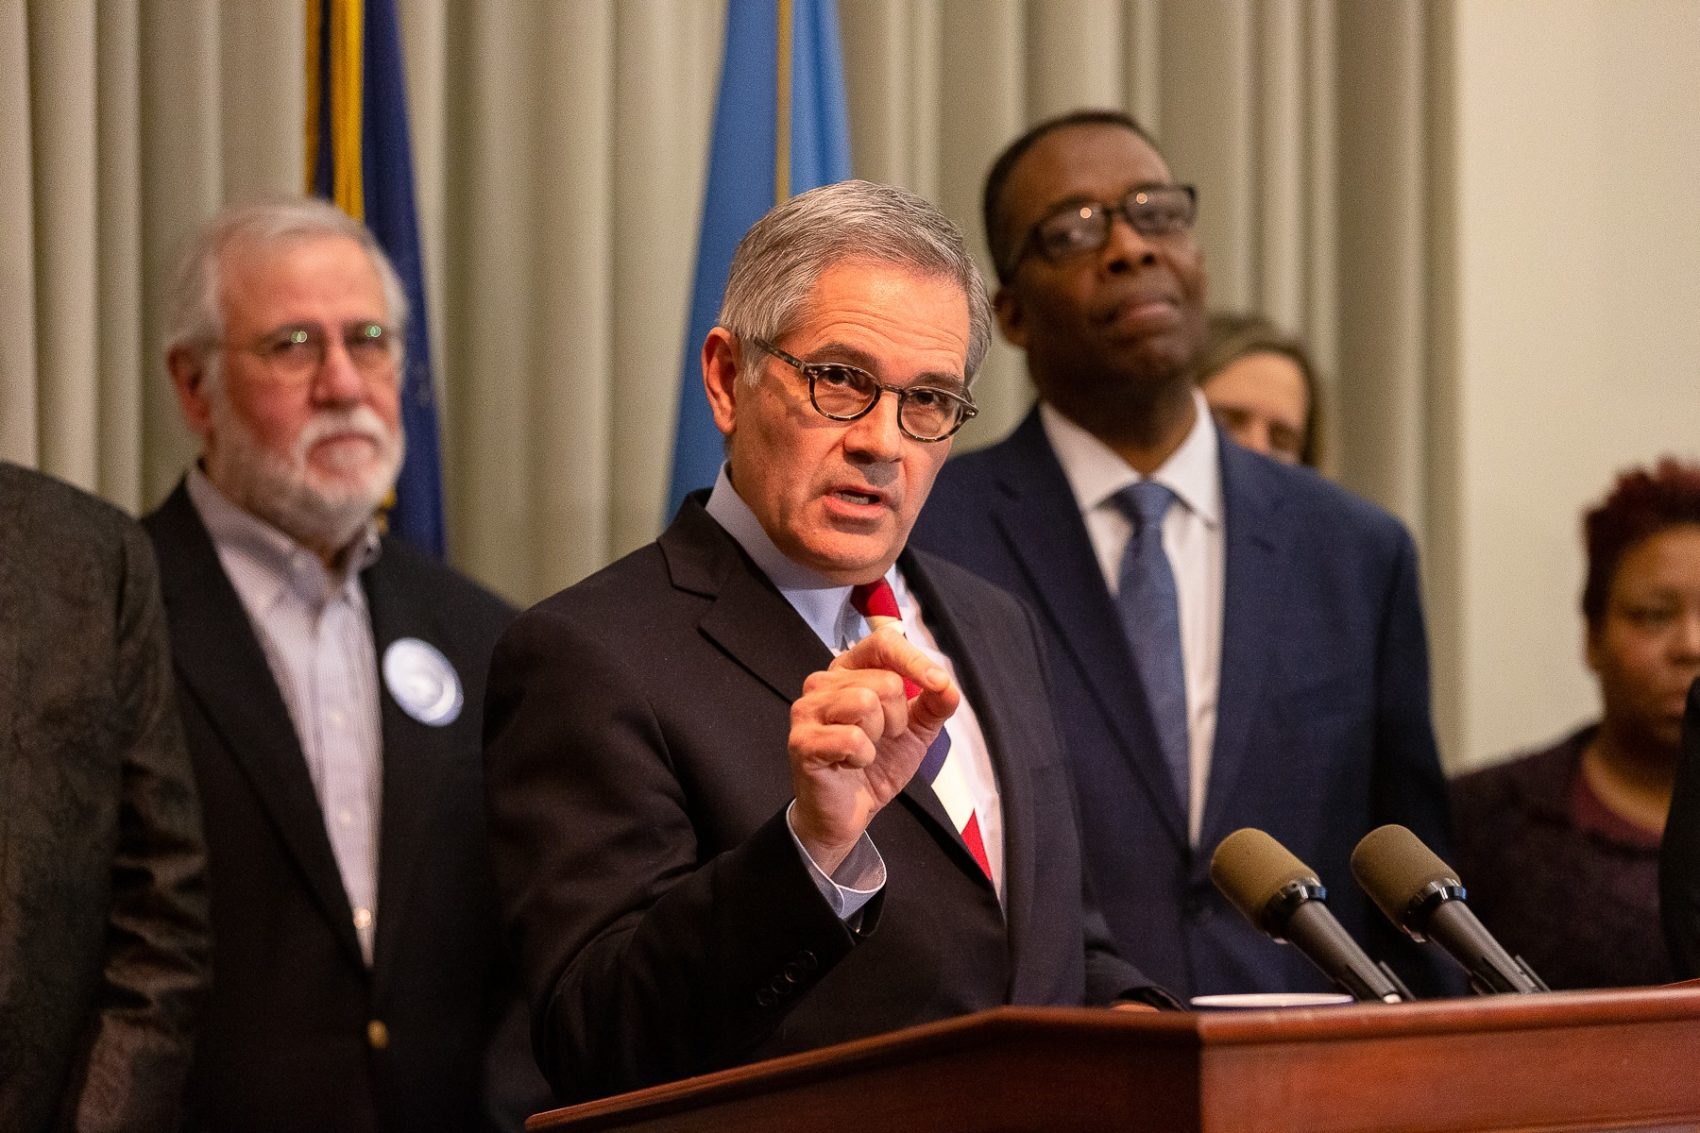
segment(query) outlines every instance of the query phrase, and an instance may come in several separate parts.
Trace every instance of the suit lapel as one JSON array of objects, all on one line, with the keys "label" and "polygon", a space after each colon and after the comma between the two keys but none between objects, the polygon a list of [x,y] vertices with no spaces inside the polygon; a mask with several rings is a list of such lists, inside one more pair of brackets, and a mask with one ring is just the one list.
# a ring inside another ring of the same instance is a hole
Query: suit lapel
[{"label": "suit lapel", "polygon": [[[1160,748],[1116,607],[1110,596],[1066,476],[1051,449],[1035,409],[1005,443],[1009,462],[999,471],[999,503],[993,508],[992,519],[1027,577],[1029,589],[1037,596],[1036,612],[1050,622],[1054,637],[1062,642],[1073,675],[1090,689],[1120,741],[1118,754],[1140,778],[1178,845],[1187,845],[1186,820]],[[1110,753],[1075,752],[1074,759],[1114,758]]]},{"label": "suit lapel", "polygon": [[405,932],[406,912],[419,851],[432,835],[432,824],[440,808],[436,801],[455,759],[461,728],[477,726],[463,721],[436,727],[414,720],[398,705],[381,673],[386,649],[401,637],[418,636],[448,655],[441,633],[407,601],[405,582],[399,578],[389,547],[361,577],[372,625],[382,732],[382,808],[380,826],[377,929],[374,944],[374,978],[381,984]]},{"label": "suit lapel", "polygon": [[1224,834],[1235,783],[1251,755],[1247,744],[1254,724],[1262,714],[1267,679],[1279,637],[1276,621],[1285,589],[1290,531],[1282,521],[1280,496],[1270,490],[1270,477],[1257,466],[1258,458],[1225,441],[1220,447],[1223,476],[1225,548],[1223,636],[1216,728],[1200,845],[1210,846]]},{"label": "suit lapel", "polygon": [[323,817],[291,719],[242,604],[222,568],[210,538],[181,483],[166,502],[148,521],[159,561],[176,668],[188,696],[198,704],[223,742],[225,754],[240,766],[301,869],[309,890],[353,960],[363,964],[348,902],[325,828]]},{"label": "suit lapel", "polygon": [[[659,540],[674,587],[711,599],[711,606],[698,623],[700,631],[736,662],[769,687],[787,706],[801,696],[804,679],[831,663],[832,654],[760,570],[693,496]],[[937,797],[927,785],[913,778],[900,796],[910,808],[943,831],[957,845],[967,868],[980,873]]]},{"label": "suit lapel", "polygon": [[[1006,752],[1030,748],[1020,734],[1021,728],[1009,714],[1010,706],[1031,702],[1035,692],[1015,686],[1007,666],[985,664],[986,659],[1008,656],[1007,638],[985,623],[974,608],[954,603],[935,585],[920,556],[908,551],[899,561],[906,583],[918,599],[936,643],[954,664],[965,696],[971,700],[989,750],[1003,815],[1005,892],[1009,903],[1004,912],[1012,941],[1020,937],[1031,903],[1034,851],[1025,839],[1034,827],[1025,773],[1012,768]],[[947,833],[960,867],[990,885],[990,881],[978,865],[934,791],[916,775],[905,788],[903,797]]]},{"label": "suit lapel", "polygon": [[700,631],[788,704],[800,697],[805,677],[829,665],[832,654],[773,585],[703,507],[699,496],[693,496],[682,506],[677,517],[659,539],[674,587],[708,598],[712,603],[699,622]]}]

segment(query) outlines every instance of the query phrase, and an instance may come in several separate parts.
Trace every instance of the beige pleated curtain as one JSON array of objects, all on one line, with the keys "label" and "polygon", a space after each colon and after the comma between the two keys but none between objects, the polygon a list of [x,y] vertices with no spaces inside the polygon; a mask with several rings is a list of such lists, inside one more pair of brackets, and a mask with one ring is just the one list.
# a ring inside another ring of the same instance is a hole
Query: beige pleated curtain
[{"label": "beige pleated curtain", "polygon": [[[457,564],[520,602],[568,584],[659,530],[724,13],[721,0],[402,0],[401,10],[441,407],[452,554]],[[979,182],[998,148],[1036,118],[1086,104],[1128,108],[1156,131],[1178,176],[1197,182],[1213,299],[1221,306],[1259,309],[1309,336],[1329,376],[1335,472],[1424,531],[1426,426],[1434,373],[1432,303],[1446,285],[1436,237],[1447,180],[1428,158],[1448,122],[1435,92],[1444,7],[1335,0],[839,0],[857,175],[907,185],[936,200],[979,241]],[[163,284],[183,235],[221,202],[302,183],[303,17],[299,0],[0,0],[0,457],[43,468],[139,511],[160,500],[192,454],[160,362]],[[977,390],[985,410],[961,443],[985,444],[1017,421],[1031,398],[1016,357],[999,345]]]}]

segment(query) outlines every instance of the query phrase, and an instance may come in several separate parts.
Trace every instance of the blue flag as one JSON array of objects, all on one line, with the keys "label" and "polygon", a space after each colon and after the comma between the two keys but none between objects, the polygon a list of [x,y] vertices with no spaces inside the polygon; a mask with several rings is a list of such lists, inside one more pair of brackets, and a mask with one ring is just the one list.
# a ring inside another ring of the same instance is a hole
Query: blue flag
[{"label": "blue flag", "polygon": [[685,339],[667,516],[672,516],[688,491],[712,485],[722,459],[722,438],[715,427],[702,386],[700,352],[708,332],[714,327],[736,244],[750,226],[776,204],[806,189],[847,179],[851,175],[849,133],[835,0],[730,0],[689,322]]},{"label": "blue flag", "polygon": [[328,199],[369,227],[396,269],[407,296],[410,311],[401,388],[400,417],[406,440],[406,454],[388,515],[391,532],[440,560],[445,552],[439,433],[432,373],[422,255],[415,204],[404,71],[394,0],[307,0],[308,97],[307,150],[309,191]]}]

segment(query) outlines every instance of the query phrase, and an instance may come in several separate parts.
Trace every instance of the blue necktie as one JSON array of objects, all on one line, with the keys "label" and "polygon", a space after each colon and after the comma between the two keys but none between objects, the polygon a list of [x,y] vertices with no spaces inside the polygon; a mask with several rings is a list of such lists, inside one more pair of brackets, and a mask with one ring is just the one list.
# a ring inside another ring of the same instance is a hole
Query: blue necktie
[{"label": "blue necktie", "polygon": [[1183,813],[1188,810],[1190,773],[1186,687],[1176,583],[1162,540],[1163,518],[1175,497],[1171,490],[1155,481],[1143,480],[1120,491],[1114,499],[1132,522],[1133,530],[1122,561],[1118,599],[1122,625],[1144,687],[1163,755],[1170,772]]}]

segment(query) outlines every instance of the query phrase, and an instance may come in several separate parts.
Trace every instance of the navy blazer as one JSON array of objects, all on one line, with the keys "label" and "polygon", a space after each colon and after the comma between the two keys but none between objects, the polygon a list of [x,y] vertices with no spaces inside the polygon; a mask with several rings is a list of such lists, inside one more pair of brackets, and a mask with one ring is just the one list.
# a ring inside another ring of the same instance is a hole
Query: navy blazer
[{"label": "navy blazer", "polygon": [[1019,596],[1037,613],[1052,657],[1054,706],[1079,791],[1086,856],[1117,947],[1161,984],[1193,994],[1323,988],[1328,982],[1293,949],[1272,943],[1225,902],[1208,878],[1210,854],[1224,836],[1246,825],[1266,830],[1322,876],[1338,919],[1375,955],[1392,960],[1416,989],[1452,992],[1460,983],[1401,939],[1352,883],[1348,856],[1359,838],[1380,823],[1402,822],[1444,857],[1448,843],[1447,799],[1429,713],[1428,665],[1414,545],[1397,519],[1309,472],[1276,463],[1223,440],[1220,449],[1225,505],[1225,602],[1217,723],[1199,847],[1188,846],[1186,818],[1163,761],[1120,621],[1069,485],[1034,410],[1004,442],[951,460],[942,471],[913,535],[914,544],[952,559]]},{"label": "navy blazer", "polygon": [[1086,907],[1072,798],[1042,689],[1037,632],[1018,603],[950,564],[914,554],[901,567],[976,708],[993,758],[1005,822],[1006,907],[973,860],[932,791],[917,779],[875,817],[869,831],[890,875],[853,934],[838,920],[811,881],[783,817],[793,792],[787,750],[791,704],[832,655],[787,601],[693,496],[659,540],[527,611],[503,637],[491,666],[486,755],[493,852],[505,912],[528,978],[539,1057],[564,1100],[590,1097],[1008,1003],[1101,1004],[1149,983],[1107,948],[1102,920]]},{"label": "navy blazer", "polygon": [[364,962],[325,823],[290,716],[247,615],[182,484],[145,522],[158,554],[185,729],[204,807],[211,879],[215,980],[210,1012],[198,1040],[190,1100],[194,1125],[210,1129],[468,1129],[511,1124],[548,1100],[526,1052],[522,1019],[498,1030],[518,1007],[517,988],[502,953],[481,801],[480,720],[488,657],[513,611],[499,599],[399,542],[386,537],[379,559],[362,574],[378,659],[399,637],[417,637],[439,648],[458,672],[466,700],[458,719],[443,727],[427,726],[404,713],[379,678],[383,753],[377,924],[372,967]]}]

